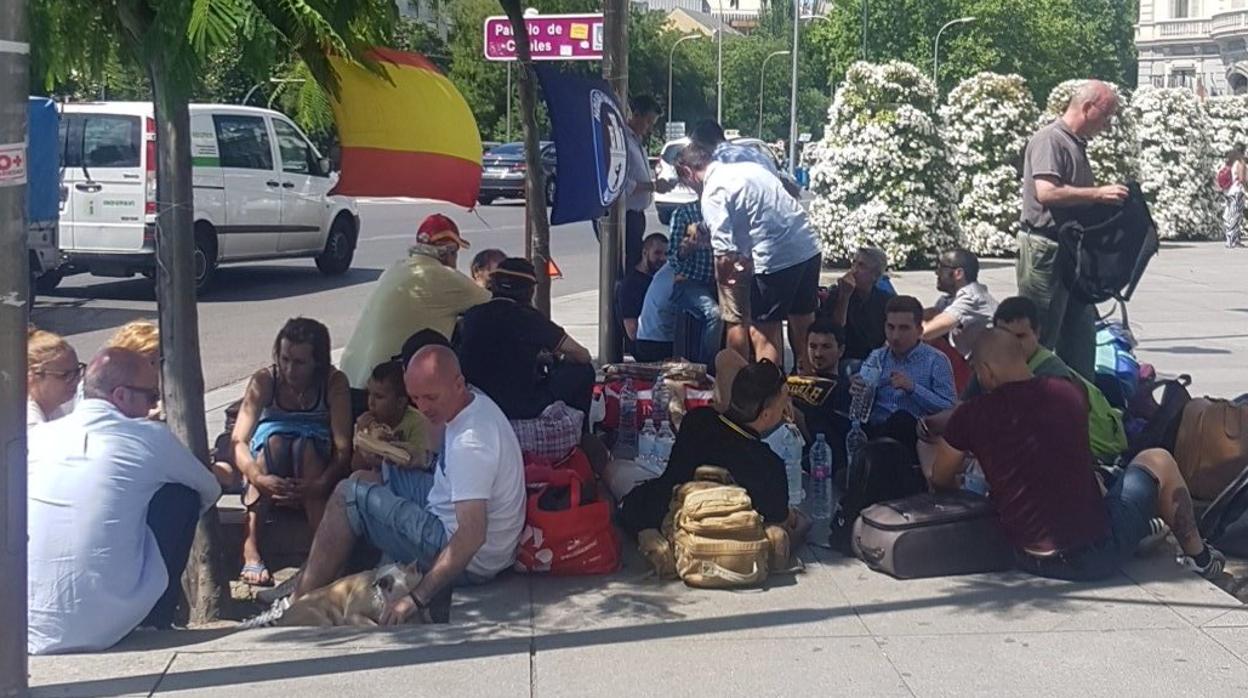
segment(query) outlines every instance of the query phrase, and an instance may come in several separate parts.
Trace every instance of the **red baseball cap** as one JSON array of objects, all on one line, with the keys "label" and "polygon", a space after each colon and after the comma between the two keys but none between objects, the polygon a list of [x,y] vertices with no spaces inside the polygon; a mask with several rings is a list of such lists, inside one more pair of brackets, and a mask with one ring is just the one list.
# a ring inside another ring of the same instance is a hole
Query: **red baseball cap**
[{"label": "red baseball cap", "polygon": [[416,239],[418,244],[443,245],[453,244],[462,249],[469,248],[470,244],[460,236],[457,225],[447,216],[440,214],[431,214],[419,226]]}]

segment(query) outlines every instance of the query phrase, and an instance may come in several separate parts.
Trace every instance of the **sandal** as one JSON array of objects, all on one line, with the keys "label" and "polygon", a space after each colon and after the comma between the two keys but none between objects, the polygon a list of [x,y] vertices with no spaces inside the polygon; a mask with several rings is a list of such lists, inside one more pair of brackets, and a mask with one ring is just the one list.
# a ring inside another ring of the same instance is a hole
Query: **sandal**
[{"label": "sandal", "polygon": [[[254,563],[244,564],[239,576],[240,580],[252,586],[269,587],[273,586],[274,582],[272,576],[264,563]],[[250,579],[247,575],[251,575]]]}]

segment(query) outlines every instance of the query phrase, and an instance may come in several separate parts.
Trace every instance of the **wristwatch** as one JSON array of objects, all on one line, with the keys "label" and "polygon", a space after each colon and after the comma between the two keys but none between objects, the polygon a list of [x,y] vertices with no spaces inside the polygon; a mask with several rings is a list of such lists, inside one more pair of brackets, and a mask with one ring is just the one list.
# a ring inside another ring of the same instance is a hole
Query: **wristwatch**
[{"label": "wristwatch", "polygon": [[416,594],[416,591],[413,589],[408,595],[415,605],[418,610],[422,611],[427,609],[427,604],[419,599]]}]

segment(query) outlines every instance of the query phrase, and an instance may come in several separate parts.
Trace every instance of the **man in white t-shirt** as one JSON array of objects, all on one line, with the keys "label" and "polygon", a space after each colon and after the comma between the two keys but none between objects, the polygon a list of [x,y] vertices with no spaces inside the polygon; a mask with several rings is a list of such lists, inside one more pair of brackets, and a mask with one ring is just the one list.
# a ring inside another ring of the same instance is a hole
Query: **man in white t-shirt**
[{"label": "man in white t-shirt", "polygon": [[386,485],[358,475],[340,484],[329,502],[292,600],[337,579],[357,539],[365,539],[399,563],[414,563],[425,576],[412,593],[389,606],[382,617],[383,623],[402,623],[417,608],[423,609],[441,592],[452,585],[484,583],[512,565],[525,517],[526,497],[521,449],[510,423],[499,407],[488,396],[465,383],[456,355],[448,347],[426,346],[411,358],[405,377],[408,395],[436,430],[444,429],[443,447],[429,472],[406,471],[401,481]]}]

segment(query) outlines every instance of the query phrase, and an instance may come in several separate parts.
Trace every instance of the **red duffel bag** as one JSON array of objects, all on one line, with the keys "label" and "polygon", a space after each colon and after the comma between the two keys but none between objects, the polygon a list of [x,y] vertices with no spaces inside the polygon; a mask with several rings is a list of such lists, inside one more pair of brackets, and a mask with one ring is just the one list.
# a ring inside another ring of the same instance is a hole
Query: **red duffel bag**
[{"label": "red duffel bag", "polygon": [[525,524],[518,547],[515,569],[521,572],[540,572],[563,576],[607,574],[619,569],[620,543],[611,519],[611,504],[603,499],[587,501],[592,495],[592,484],[588,489],[573,469],[554,469],[538,466],[526,468],[526,480],[529,484]]}]

